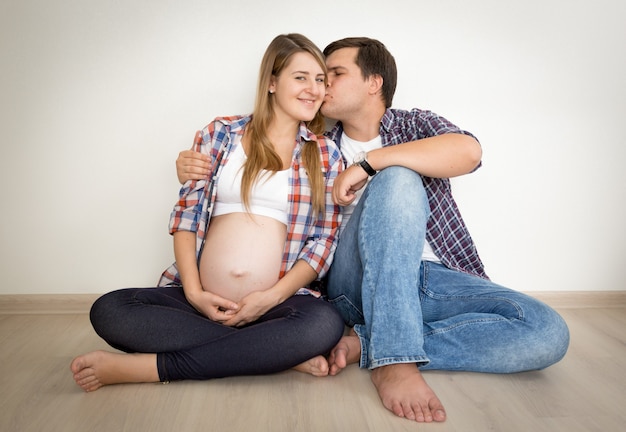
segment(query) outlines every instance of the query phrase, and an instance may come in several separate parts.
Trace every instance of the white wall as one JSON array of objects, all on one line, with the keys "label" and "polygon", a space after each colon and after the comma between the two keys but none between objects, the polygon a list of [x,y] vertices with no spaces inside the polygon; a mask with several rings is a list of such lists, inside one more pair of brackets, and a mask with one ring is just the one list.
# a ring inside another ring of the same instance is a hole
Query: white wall
[{"label": "white wall", "polygon": [[259,61],[268,42],[278,33],[301,32],[322,46],[345,36],[367,35],[382,40],[396,57],[400,73],[395,108],[429,108],[476,134],[484,147],[484,167],[474,174],[453,180],[456,196],[491,277],[498,282],[523,291],[624,289],[625,231],[626,141],[622,130],[626,116],[626,38],[623,31],[626,7],[622,0],[575,1],[565,0],[531,0],[523,1],[319,0],[307,3],[279,0],[273,2],[194,0],[3,0],[0,6],[0,191],[1,195],[0,294],[31,293],[99,293],[122,287],[152,285],[174,256],[167,228],[169,212],[179,192],[173,164],[179,150],[190,147],[194,132],[216,116],[250,112]]}]

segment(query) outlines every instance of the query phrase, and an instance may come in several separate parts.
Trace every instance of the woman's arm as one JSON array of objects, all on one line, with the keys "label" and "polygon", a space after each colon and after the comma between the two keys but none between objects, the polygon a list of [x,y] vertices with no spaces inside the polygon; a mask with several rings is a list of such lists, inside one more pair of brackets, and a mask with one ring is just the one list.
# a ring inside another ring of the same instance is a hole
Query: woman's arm
[{"label": "woman's arm", "polygon": [[[174,249],[174,254],[183,288],[185,294],[188,299],[195,296],[202,291],[202,287],[198,270],[195,249],[196,233],[188,231],[178,231],[173,233]],[[199,309],[203,313],[208,316],[208,314]],[[194,305],[197,309],[198,307]]]},{"label": "woman's arm", "polygon": [[[198,257],[196,247],[198,231],[203,224],[203,203],[206,198],[207,180],[186,182],[181,189],[180,196],[170,216],[170,232],[173,236],[174,242],[174,250],[179,279],[187,299],[193,307],[201,313],[214,321],[223,322],[239,307],[236,303],[209,292],[204,292],[200,279],[198,267]],[[196,154],[208,159],[206,145],[203,139],[203,131],[198,131],[195,136],[193,148]],[[213,132],[214,126],[212,122],[207,128],[209,137]]]},{"label": "woman's arm", "polygon": [[227,321],[240,307],[236,303],[211,293],[203,290],[200,280],[195,251],[196,233],[187,231],[178,231],[173,234],[174,240],[174,252],[177,265],[184,292],[187,299],[194,308],[207,317],[214,321],[221,322]]}]

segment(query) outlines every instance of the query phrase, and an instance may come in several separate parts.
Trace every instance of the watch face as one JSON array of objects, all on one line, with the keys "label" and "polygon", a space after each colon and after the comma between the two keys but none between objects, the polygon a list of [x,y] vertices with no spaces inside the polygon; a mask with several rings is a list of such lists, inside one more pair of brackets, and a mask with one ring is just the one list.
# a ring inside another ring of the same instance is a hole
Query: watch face
[{"label": "watch face", "polygon": [[358,153],[357,153],[354,158],[353,165],[357,165],[361,167],[370,177],[376,174],[376,171],[371,167],[367,161],[367,156],[366,152],[362,151]]}]

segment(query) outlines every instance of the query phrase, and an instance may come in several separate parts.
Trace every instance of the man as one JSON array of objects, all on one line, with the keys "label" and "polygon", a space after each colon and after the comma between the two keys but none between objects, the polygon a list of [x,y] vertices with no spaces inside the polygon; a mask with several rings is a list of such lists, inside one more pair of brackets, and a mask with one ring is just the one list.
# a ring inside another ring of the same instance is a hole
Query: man
[{"label": "man", "polygon": [[[372,370],[371,378],[385,407],[398,416],[421,422],[444,421],[446,414],[442,404],[423,378],[421,371],[431,369],[508,373],[545,368],[563,358],[569,343],[568,328],[560,316],[546,305],[528,296],[495,284],[488,279],[475,247],[451,194],[449,178],[469,173],[480,167],[481,147],[473,136],[432,112],[415,109],[408,111],[391,109],[397,75],[395,61],[382,42],[367,38],[347,38],[330,44],[324,51],[328,70],[328,83],[322,113],[338,122],[327,135],[339,145],[348,167],[335,179],[334,200],[344,207],[340,238],[327,282],[328,298],[338,309],[351,330],[330,353],[328,371],[333,376],[349,364],[358,362],[360,367]],[[176,164],[180,181],[206,174],[206,164],[190,152],[182,152]]]}]

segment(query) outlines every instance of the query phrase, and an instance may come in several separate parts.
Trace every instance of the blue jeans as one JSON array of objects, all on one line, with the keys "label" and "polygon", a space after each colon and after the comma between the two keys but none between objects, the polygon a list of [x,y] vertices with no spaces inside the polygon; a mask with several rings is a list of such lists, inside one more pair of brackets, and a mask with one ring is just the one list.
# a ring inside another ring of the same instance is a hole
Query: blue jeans
[{"label": "blue jeans", "polygon": [[415,363],[422,369],[456,370],[499,373],[510,373],[544,368],[558,361],[565,355],[569,342],[569,333],[566,323],[553,309],[532,297],[496,284],[488,280],[450,269],[440,264],[421,260],[425,238],[426,222],[430,213],[421,177],[412,171],[401,167],[391,167],[380,172],[371,180],[340,237],[328,280],[328,299],[337,307],[348,326],[353,326],[361,342],[360,366],[369,369],[396,363]]},{"label": "blue jeans", "polygon": [[162,287],[158,288],[133,288],[114,291],[100,297],[91,308],[90,318],[95,331],[114,348],[127,352],[156,353],[158,374],[161,381],[170,381],[188,379],[200,380],[230,376],[269,374],[289,369],[315,356],[328,353],[343,335],[344,327],[342,319],[333,307],[323,300],[306,295],[293,296],[270,310],[258,320],[242,328],[229,327],[212,321],[195,310],[188,302],[181,287]]}]

